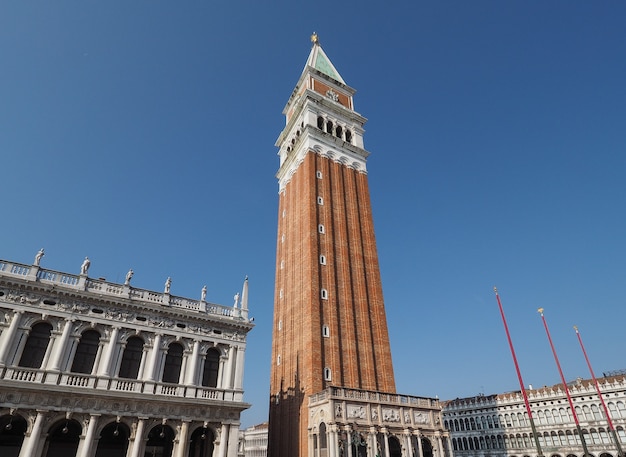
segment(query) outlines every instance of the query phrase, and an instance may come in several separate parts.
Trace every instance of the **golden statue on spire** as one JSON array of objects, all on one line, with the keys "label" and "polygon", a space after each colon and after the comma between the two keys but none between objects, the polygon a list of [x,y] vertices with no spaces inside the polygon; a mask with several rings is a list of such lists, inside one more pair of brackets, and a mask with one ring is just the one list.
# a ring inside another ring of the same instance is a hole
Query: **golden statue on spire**
[{"label": "golden statue on spire", "polygon": [[314,45],[318,45],[319,44],[319,40],[318,36],[316,32],[313,32],[310,39],[311,39],[311,41]]}]

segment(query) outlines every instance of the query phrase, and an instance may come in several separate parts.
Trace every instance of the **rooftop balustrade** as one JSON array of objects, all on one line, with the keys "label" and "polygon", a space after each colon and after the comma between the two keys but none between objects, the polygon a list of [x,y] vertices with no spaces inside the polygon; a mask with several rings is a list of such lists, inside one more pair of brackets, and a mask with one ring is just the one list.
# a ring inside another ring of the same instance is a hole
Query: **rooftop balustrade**
[{"label": "rooftop balustrade", "polygon": [[237,319],[244,317],[248,310],[211,303],[204,300],[196,300],[172,295],[168,293],[151,291],[133,287],[129,284],[120,284],[109,282],[103,279],[96,279],[90,278],[85,274],[75,275],[42,268],[35,265],[26,265],[0,259],[0,277],[10,277],[47,284],[54,285],[60,290],[84,291],[93,294],[119,299],[128,299],[153,305],[155,304]]}]

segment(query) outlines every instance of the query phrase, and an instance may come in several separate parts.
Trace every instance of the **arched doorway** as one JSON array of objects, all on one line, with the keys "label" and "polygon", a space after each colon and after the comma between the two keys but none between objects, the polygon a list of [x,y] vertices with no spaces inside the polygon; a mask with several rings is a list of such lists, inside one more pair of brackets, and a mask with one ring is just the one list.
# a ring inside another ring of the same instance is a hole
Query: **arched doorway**
[{"label": "arched doorway", "polygon": [[74,420],[62,420],[54,424],[50,429],[43,454],[44,457],[64,457],[76,455],[82,429],[79,423]]},{"label": "arched doorway", "polygon": [[402,449],[399,440],[394,436],[389,436],[388,439],[389,447],[389,451],[390,457],[402,457]]},{"label": "arched doorway", "polygon": [[0,454],[4,457],[18,457],[20,452],[27,426],[26,420],[21,415],[5,415],[0,418]]},{"label": "arched doorway", "polygon": [[202,427],[197,429],[192,433],[188,457],[212,457],[214,448],[215,435],[211,429]]},{"label": "arched doorway", "polygon": [[144,455],[147,457],[171,457],[172,455],[174,433],[170,426],[164,425],[157,425],[151,429],[148,435],[148,439]]},{"label": "arched doorway", "polygon": [[126,457],[129,441],[130,431],[128,426],[123,423],[111,422],[102,429],[98,443],[95,457]]},{"label": "arched doorway", "polygon": [[422,457],[433,457],[433,448],[431,443],[429,439],[427,438],[423,438],[421,439],[422,449],[422,453],[423,453]]}]

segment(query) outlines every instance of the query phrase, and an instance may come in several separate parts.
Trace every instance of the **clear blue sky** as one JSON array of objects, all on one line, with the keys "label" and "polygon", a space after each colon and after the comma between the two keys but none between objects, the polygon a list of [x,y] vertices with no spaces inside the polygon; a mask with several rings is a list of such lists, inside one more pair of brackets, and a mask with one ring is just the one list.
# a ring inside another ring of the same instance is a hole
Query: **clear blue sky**
[{"label": "clear blue sky", "polygon": [[196,298],[207,283],[209,301],[230,305],[246,274],[250,277],[250,306],[257,325],[249,335],[245,378],[246,400],[255,405],[243,415],[243,426],[265,421],[267,413],[277,213],[276,139],[285,123],[281,112],[301,72],[310,49],[309,35],[317,30],[323,48],[348,84],[356,89],[355,108],[368,119],[365,145],[372,153],[367,163],[398,391],[446,399],[519,389],[493,290],[499,288],[525,382],[536,386],[560,382],[537,310],[542,305],[567,379],[589,375],[572,327],[578,324],[596,373],[625,368],[623,334],[626,315],[626,3],[563,1],[344,2],[166,1],[21,1],[0,4],[0,161],[1,191],[0,258],[30,263],[39,247],[46,248],[43,267],[76,273],[85,255],[92,259],[90,275],[123,282],[126,271],[133,267],[135,286],[160,291],[167,276],[172,276],[172,293]]}]

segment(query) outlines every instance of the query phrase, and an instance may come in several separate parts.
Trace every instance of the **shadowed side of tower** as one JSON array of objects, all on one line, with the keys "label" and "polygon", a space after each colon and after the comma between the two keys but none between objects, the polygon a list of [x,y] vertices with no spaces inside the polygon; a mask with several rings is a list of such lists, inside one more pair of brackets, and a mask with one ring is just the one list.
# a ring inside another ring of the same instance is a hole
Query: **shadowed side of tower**
[{"label": "shadowed side of tower", "polygon": [[269,457],[302,456],[313,455],[317,446],[324,449],[323,443],[310,439],[308,413],[309,397],[331,387],[377,392],[396,393],[374,231],[365,161],[369,154],[363,147],[363,125],[367,120],[353,110],[354,89],[348,87],[322,49],[314,34],[313,46],[302,74],[284,110],[287,123],[277,142],[280,158],[279,179],[279,203],[270,403]]}]

